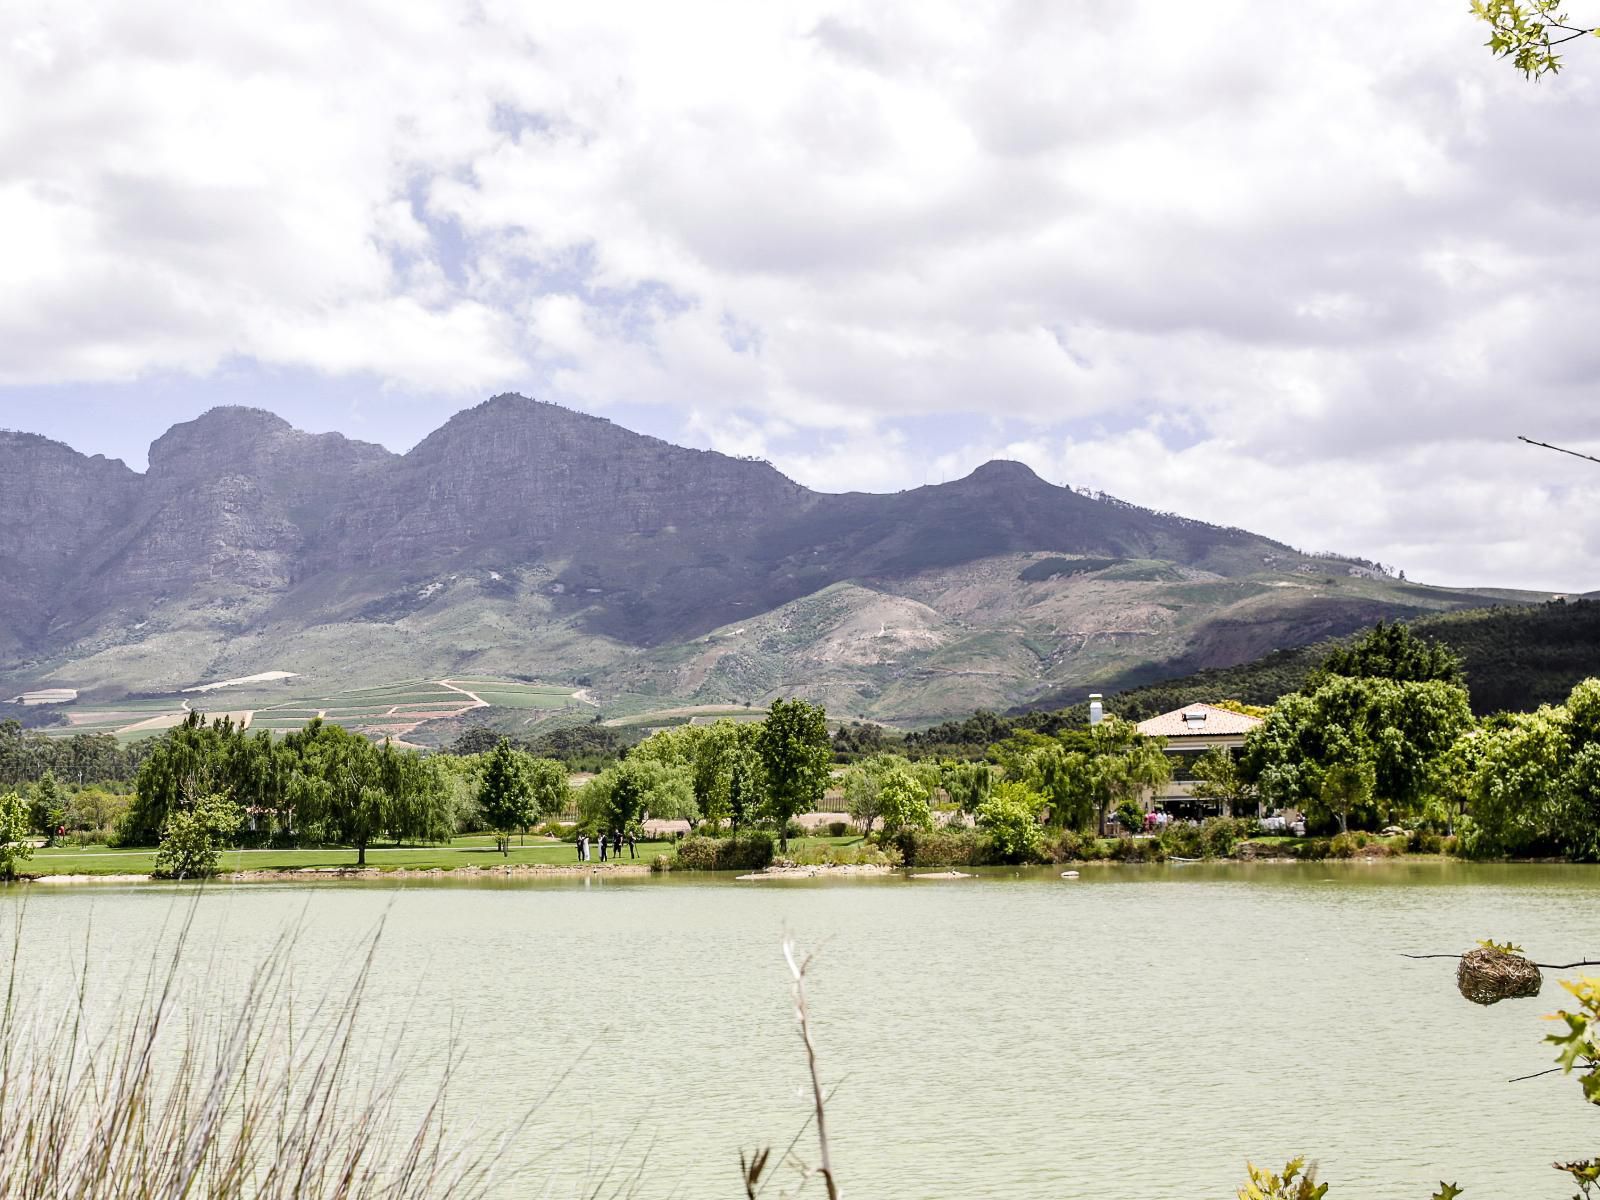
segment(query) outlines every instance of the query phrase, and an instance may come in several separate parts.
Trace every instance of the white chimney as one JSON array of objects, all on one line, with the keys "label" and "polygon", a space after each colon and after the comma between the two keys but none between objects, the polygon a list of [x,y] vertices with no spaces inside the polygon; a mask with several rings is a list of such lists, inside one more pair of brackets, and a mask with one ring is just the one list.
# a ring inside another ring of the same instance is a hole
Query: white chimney
[{"label": "white chimney", "polygon": [[1089,698],[1089,723],[1091,727],[1099,725],[1104,720],[1103,699],[1101,694],[1091,694]]}]

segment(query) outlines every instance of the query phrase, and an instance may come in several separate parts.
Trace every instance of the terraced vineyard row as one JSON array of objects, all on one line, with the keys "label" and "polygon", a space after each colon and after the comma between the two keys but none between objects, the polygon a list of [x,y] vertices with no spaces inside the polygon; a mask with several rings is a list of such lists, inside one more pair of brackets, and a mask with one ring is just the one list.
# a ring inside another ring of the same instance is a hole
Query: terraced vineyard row
[{"label": "terraced vineyard row", "polygon": [[556,710],[582,704],[571,687],[482,679],[402,681],[377,687],[339,691],[320,696],[300,694],[281,699],[260,691],[213,694],[209,703],[181,696],[140,698],[103,704],[73,703],[62,707],[68,723],[45,730],[56,737],[88,732],[110,734],[125,742],[155,735],[182,721],[191,710],[232,717],[236,722],[278,734],[293,732],[317,717],[369,736],[403,739],[424,722],[460,716],[475,709]]}]

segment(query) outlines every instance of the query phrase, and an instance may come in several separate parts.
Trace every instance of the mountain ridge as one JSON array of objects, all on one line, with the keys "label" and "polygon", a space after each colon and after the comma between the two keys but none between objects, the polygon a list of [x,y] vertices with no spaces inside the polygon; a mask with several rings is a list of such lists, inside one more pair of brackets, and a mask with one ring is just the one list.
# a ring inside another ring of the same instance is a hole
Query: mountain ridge
[{"label": "mountain ridge", "polygon": [[808,688],[848,711],[898,721],[969,709],[962,686],[1003,707],[1174,660],[1191,668],[1262,650],[1264,637],[1296,645],[1386,616],[1493,602],[1490,596],[1397,583],[1358,560],[1306,555],[1272,539],[1049,484],[1024,464],[995,459],[957,480],[896,493],[815,492],[763,462],[673,444],[561,406],[506,392],[456,414],[403,455],[338,433],[306,434],[267,410],[222,405],[157,437],[145,472],[29,434],[0,434],[0,680],[24,689],[51,681],[111,693],[287,668],[344,682],[386,672],[485,670],[528,677],[593,678],[599,696],[741,700]]}]

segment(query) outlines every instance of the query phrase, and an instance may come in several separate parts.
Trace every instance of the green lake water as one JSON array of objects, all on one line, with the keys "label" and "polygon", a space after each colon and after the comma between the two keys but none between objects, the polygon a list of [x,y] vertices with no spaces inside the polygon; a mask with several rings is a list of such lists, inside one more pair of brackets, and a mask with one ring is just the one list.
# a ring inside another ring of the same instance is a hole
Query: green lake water
[{"label": "green lake water", "polygon": [[[345,980],[370,930],[386,922],[364,1011],[370,1028],[400,1029],[424,1098],[454,1026],[466,1061],[453,1091],[458,1112],[496,1130],[541,1106],[507,1152],[506,1196],[585,1196],[611,1165],[630,1175],[645,1163],[638,1196],[740,1197],[739,1150],[789,1143],[809,1116],[809,1094],[779,946],[785,929],[818,953],[810,994],[824,1079],[839,1088],[828,1113],[847,1197],[1232,1198],[1247,1159],[1276,1166],[1298,1153],[1318,1160],[1332,1200],[1424,1200],[1442,1178],[1461,1183],[1468,1199],[1564,1200],[1573,1191],[1548,1164],[1600,1152],[1600,1117],[1569,1078],[1507,1081],[1551,1064],[1541,1019],[1565,995],[1549,978],[1541,999],[1476,1008],[1455,993],[1452,962],[1408,962],[1401,951],[1461,951],[1483,936],[1519,941],[1543,961],[1600,956],[1600,872],[1592,868],[1415,863],[1093,868],[1071,882],[1049,870],[954,881],[887,879],[749,883],[683,877],[484,883],[241,885],[211,889],[199,902],[193,947],[213,976],[241,976],[297,921],[297,992],[315,995],[328,977]],[[90,946],[94,1004],[116,1005],[184,915],[189,892],[167,885],[32,886],[0,892],[7,911],[26,899],[22,967],[25,990],[54,995]]]}]

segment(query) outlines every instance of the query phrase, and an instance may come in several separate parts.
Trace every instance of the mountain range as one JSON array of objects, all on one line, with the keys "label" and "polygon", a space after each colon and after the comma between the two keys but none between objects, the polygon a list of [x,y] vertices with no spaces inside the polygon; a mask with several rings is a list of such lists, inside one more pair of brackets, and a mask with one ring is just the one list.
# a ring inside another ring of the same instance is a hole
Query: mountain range
[{"label": "mountain range", "polygon": [[986,707],[1009,708],[1236,662],[1336,635],[1383,618],[1548,597],[1544,594],[1433,588],[1404,582],[1361,560],[1308,555],[1242,529],[1220,527],[1047,483],[1018,462],[990,462],[958,481],[888,495],[810,491],[763,462],[677,446],[559,406],[505,394],[458,414],[403,456],[335,433],[309,435],[265,411],[223,406],[169,430],[152,445],[145,473],[32,434],[0,431],[0,681],[14,688],[75,687],[91,697],[174,690],[217,679],[281,670],[334,686],[422,676],[520,678],[573,684],[604,709],[762,700],[778,693],[813,696],[838,714],[912,724]]}]

